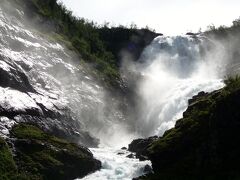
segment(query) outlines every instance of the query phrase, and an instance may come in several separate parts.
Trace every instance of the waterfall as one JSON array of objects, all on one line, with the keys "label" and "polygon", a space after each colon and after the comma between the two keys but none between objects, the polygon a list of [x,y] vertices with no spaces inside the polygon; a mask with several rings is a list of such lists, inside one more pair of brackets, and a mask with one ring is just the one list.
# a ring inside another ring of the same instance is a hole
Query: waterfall
[{"label": "waterfall", "polygon": [[25,122],[36,123],[44,129],[53,133],[64,136],[80,144],[96,147],[100,143],[100,149],[91,149],[96,157],[103,161],[103,169],[85,179],[130,179],[142,174],[145,165],[151,162],[140,162],[135,159],[126,158],[128,152],[119,151],[118,148],[129,143],[133,138],[155,135],[161,135],[167,130],[175,125],[176,120],[182,117],[182,114],[187,107],[189,99],[201,91],[209,92],[224,87],[223,81],[225,62],[225,51],[223,47],[201,35],[195,36],[158,37],[146,48],[137,63],[123,59],[123,78],[129,84],[133,85],[137,98],[134,100],[136,104],[135,111],[128,115],[118,106],[124,103],[109,93],[93,75],[91,67],[85,64],[78,55],[57,41],[49,35],[43,35],[32,25],[27,22],[24,12],[19,6],[14,7],[7,1],[1,1],[0,6],[0,127],[0,135],[6,137],[10,134],[8,130],[16,123]]},{"label": "waterfall", "polygon": [[[123,135],[125,130],[123,123],[125,117],[118,107],[118,100],[109,94],[93,75],[93,69],[82,61],[80,56],[73,52],[53,38],[57,34],[51,34],[45,35],[39,32],[39,27],[30,23],[21,7],[7,1],[2,1],[0,8],[0,110],[2,114],[0,123],[3,135],[8,135],[8,129],[4,126],[11,127],[14,123],[25,122],[31,122],[36,123],[44,129],[66,137],[79,143],[89,146],[97,146],[99,138],[101,144],[110,144],[120,138],[112,135],[121,128]],[[113,140],[109,141],[110,136]]]},{"label": "waterfall", "polygon": [[[125,71],[123,75],[129,79],[127,80],[137,82],[136,89],[139,99],[137,100],[138,108],[138,117],[135,124],[135,128],[138,133],[144,137],[155,135],[162,135],[167,130],[174,127],[176,120],[181,118],[188,105],[188,99],[202,91],[209,92],[223,87],[224,83],[222,82],[224,67],[225,69],[224,58],[225,49],[220,45],[213,42],[205,37],[200,35],[196,36],[189,36],[179,36],[171,37],[159,36],[146,48],[138,62],[133,63],[125,60],[124,71]],[[135,76],[129,75],[130,74],[135,74]]]}]

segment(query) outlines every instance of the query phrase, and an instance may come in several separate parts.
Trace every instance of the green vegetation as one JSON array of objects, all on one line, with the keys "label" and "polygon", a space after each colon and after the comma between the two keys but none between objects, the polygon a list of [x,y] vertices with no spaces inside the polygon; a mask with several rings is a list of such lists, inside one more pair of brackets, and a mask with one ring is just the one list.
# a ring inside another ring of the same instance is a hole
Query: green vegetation
[{"label": "green vegetation", "polygon": [[15,163],[14,163],[12,155],[7,145],[3,139],[1,137],[0,140],[0,179],[7,179],[17,172],[17,169]]},{"label": "green vegetation", "polygon": [[12,153],[11,152],[8,146],[5,141],[1,138],[0,139],[0,179],[3,180],[27,180],[28,178],[23,174],[19,174],[17,168],[17,167],[13,159]]},{"label": "green vegetation", "polygon": [[94,68],[96,68],[98,72],[108,85],[116,86],[120,79],[120,75],[116,66],[114,58],[111,52],[106,51],[103,40],[102,42],[99,37],[97,30],[96,31],[97,26],[93,22],[89,22],[83,19],[79,19],[72,15],[72,12],[66,9],[62,4],[58,4],[56,0],[48,0],[44,1],[40,0],[29,0],[25,1],[21,0],[15,0],[21,4],[25,4],[26,10],[31,18],[35,21],[40,16],[40,23],[50,22],[53,27],[49,27],[43,26],[42,32],[46,29],[48,34],[49,28],[55,28],[50,32],[59,34],[60,36],[53,35],[59,40],[67,45],[67,47],[72,47],[69,49],[73,49],[78,52],[83,59],[84,60],[93,64]]},{"label": "green vegetation", "polygon": [[237,90],[240,88],[240,77],[239,75],[235,75],[237,76],[229,77],[223,82],[226,84],[226,88],[225,88],[229,93]]},{"label": "green vegetation", "polygon": [[101,163],[93,158],[93,155],[86,149],[77,145],[47,134],[37,127],[32,125],[26,124],[19,124],[14,127],[11,131],[11,135],[15,140],[13,141],[14,145],[14,152],[15,154],[14,159],[11,152],[4,140],[0,138],[0,179],[6,180],[10,179],[23,180],[27,179],[31,180],[42,179],[57,179],[61,180],[72,179],[86,175],[89,173],[99,169],[101,165]]},{"label": "green vegetation", "polygon": [[100,168],[100,162],[94,159],[91,153],[86,149],[77,145],[47,134],[37,127],[27,124],[20,124],[12,128],[11,135],[12,136],[17,139],[15,143],[16,152],[16,156],[15,160],[19,168],[19,172],[25,172],[30,179],[73,179],[78,177],[82,177],[90,172],[94,171]]},{"label": "green vegetation", "polygon": [[[64,44],[70,49],[75,50],[84,61],[90,63],[97,71],[96,75],[105,82],[107,86],[116,87],[118,88],[121,83],[121,80],[119,70],[119,53],[122,48],[128,48],[129,43],[136,48],[134,49],[130,49],[136,57],[139,57],[141,52],[146,45],[151,42],[153,38],[157,36],[155,33],[148,29],[137,30],[135,26],[129,29],[123,26],[116,28],[110,28],[106,26],[102,27],[93,22],[73,16],[71,11],[67,10],[63,4],[57,2],[57,0],[12,0],[25,8],[26,13],[31,20],[38,25],[40,24],[41,32],[49,34],[49,36],[54,38]],[[143,40],[143,35],[150,36]],[[135,39],[132,43],[132,38],[133,36]],[[139,39],[136,41],[136,37]]]},{"label": "green vegetation", "polygon": [[240,25],[240,18],[239,18],[237,19],[232,22],[232,26],[228,27],[224,26],[221,26],[217,28],[213,25],[210,25],[208,30],[204,33],[207,35],[212,35],[218,38],[223,39],[221,38],[226,38],[228,36],[233,36],[238,37],[234,35],[239,35]]},{"label": "green vegetation", "polygon": [[149,30],[149,28],[139,29],[136,28],[136,26],[132,25],[130,29],[128,29],[124,26],[116,27],[109,28],[108,26],[104,26],[98,29],[99,35],[100,38],[104,40],[107,51],[108,51],[112,52],[116,60],[116,65],[118,66],[120,65],[120,61],[119,61],[122,57],[126,53],[131,55],[132,60],[138,60],[144,48],[149,44],[150,44],[153,39],[160,34],[155,33],[154,30]]},{"label": "green vegetation", "polygon": [[195,96],[191,101],[187,109],[184,113],[183,118],[177,121],[175,127],[165,132],[164,135],[154,142],[148,147],[147,154],[152,162],[155,174],[148,175],[139,179],[154,179],[172,179],[176,180],[183,179],[230,179],[240,179],[240,169],[238,164],[240,160],[240,146],[238,142],[240,141],[240,122],[239,124],[240,114],[239,108],[240,106],[240,79],[238,76],[233,78],[229,78],[225,81],[226,87],[220,90],[207,94]]}]

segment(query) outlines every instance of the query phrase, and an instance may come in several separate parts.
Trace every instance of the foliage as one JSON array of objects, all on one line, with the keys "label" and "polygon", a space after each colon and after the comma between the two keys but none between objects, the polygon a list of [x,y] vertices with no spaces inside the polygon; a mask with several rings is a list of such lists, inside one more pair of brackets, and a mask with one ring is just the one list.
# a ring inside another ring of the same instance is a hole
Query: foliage
[{"label": "foliage", "polygon": [[100,162],[94,159],[92,154],[86,149],[77,145],[58,138],[50,135],[44,132],[36,126],[28,124],[20,124],[13,127],[11,131],[11,137],[17,138],[14,143],[16,156],[14,159],[18,167],[18,171],[26,174],[29,179],[73,179],[78,177],[82,177],[90,172],[94,171],[100,168]]},{"label": "foliage", "polygon": [[238,75],[234,76],[231,76],[227,78],[224,82],[226,84],[226,88],[225,89],[231,92],[240,88],[240,76]]},{"label": "foliage", "polygon": [[160,34],[158,34],[152,31],[147,28],[142,29],[138,29],[134,26],[129,29],[123,26],[115,27],[110,28],[106,26],[105,26],[98,29],[99,35],[100,38],[104,40],[104,44],[107,50],[108,51],[112,52],[116,60],[115,65],[118,66],[120,65],[120,61],[119,61],[122,57],[122,53],[126,53],[131,54],[132,58],[132,60],[136,60],[140,57],[141,53],[146,46],[151,43],[151,41]]},{"label": "foliage", "polygon": [[16,166],[13,160],[13,158],[9,149],[7,145],[4,140],[0,138],[0,179],[7,179],[10,177],[8,176],[17,172]]},{"label": "foliage", "polygon": [[17,167],[13,159],[12,153],[11,152],[8,146],[5,141],[1,138],[0,139],[0,179],[3,180],[25,180],[29,179],[23,174],[19,174],[17,170]]},{"label": "foliage", "polygon": [[223,89],[201,96],[195,96],[186,110],[183,115],[183,118],[177,121],[175,127],[165,132],[164,135],[150,145],[148,149],[148,155],[153,165],[153,169],[155,173],[139,179],[197,179],[220,179],[239,179],[240,175],[240,170],[238,165],[240,154],[240,146],[238,142],[240,141],[240,127],[239,123],[240,115],[239,109],[240,103],[240,78],[237,76],[225,80],[226,85]]},{"label": "foliage", "polygon": [[240,26],[240,18],[237,19],[232,22],[232,26],[229,27],[225,26],[219,26],[218,28],[213,25],[211,25],[209,26],[207,31],[204,33],[209,36],[213,36],[219,39],[222,39],[227,37],[230,36],[228,35],[237,37],[239,36]]},{"label": "foliage", "polygon": [[[147,27],[144,29],[137,29],[136,25],[133,25],[129,28],[122,26],[114,28],[109,28],[106,24],[102,27],[91,21],[73,16],[71,11],[70,11],[61,3],[56,0],[12,0],[17,2],[20,6],[24,5],[26,13],[30,19],[40,25],[41,31],[47,33],[51,32],[50,36],[54,37],[61,42],[67,45],[67,47],[76,51],[77,51],[84,61],[92,64],[92,65],[97,71],[99,79],[103,79],[107,86],[119,87],[121,84],[121,80],[119,70],[120,59],[119,54],[122,48],[128,48],[128,45],[136,46],[135,49],[130,49],[131,53],[139,57],[143,48],[155,38],[158,35]],[[132,37],[139,39],[132,41]],[[147,38],[143,37],[147,35]]]},{"label": "foliage", "polygon": [[[42,23],[41,31],[47,33],[51,32],[60,42],[64,42],[70,49],[74,49],[82,57],[84,61],[92,63],[94,67],[98,70],[99,75],[106,80],[107,85],[116,85],[111,83],[114,81],[120,81],[120,76],[118,70],[116,66],[114,57],[111,52],[107,51],[104,45],[104,42],[99,37],[96,24],[87,20],[73,16],[71,11],[67,10],[67,8],[62,4],[57,2],[57,0],[18,0],[14,0],[22,6],[24,3],[26,12],[28,12],[28,18],[30,18],[34,21],[41,21],[36,23]],[[52,28],[55,28],[50,31],[48,31]],[[104,71],[101,70],[104,69]],[[114,78],[114,80],[111,79]]]}]

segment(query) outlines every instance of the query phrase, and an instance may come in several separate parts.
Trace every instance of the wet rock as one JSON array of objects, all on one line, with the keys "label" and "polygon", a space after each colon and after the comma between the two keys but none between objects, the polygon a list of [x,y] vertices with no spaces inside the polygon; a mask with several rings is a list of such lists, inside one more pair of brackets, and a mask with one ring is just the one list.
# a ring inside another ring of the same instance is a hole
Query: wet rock
[{"label": "wet rock", "polygon": [[54,136],[49,135],[37,127],[32,125],[26,124],[21,124],[14,126],[11,132],[11,138],[13,139],[14,149],[15,154],[14,159],[16,163],[18,168],[18,172],[26,174],[30,179],[60,179],[60,180],[80,178],[84,176],[101,168],[101,162],[95,159],[90,151],[86,148],[69,142],[63,139],[60,139]]},{"label": "wet rock", "polygon": [[135,158],[135,155],[132,153],[130,154],[125,157],[130,158],[132,159]]},{"label": "wet rock", "polygon": [[131,152],[137,153],[135,157],[139,159],[141,161],[149,160],[148,159],[147,152],[147,148],[155,141],[159,138],[157,136],[153,136],[151,137],[150,137],[146,139],[137,139],[132,141],[128,146],[128,150]]},{"label": "wet rock", "polygon": [[[136,155],[136,159],[137,158],[141,161],[145,161],[150,159],[146,156],[148,155],[142,155],[139,153],[137,153]],[[143,153],[145,153],[144,151]]]},{"label": "wet rock", "polygon": [[153,173],[152,167],[150,165],[146,165],[144,168],[144,173],[146,174]]},{"label": "wet rock", "polygon": [[121,150],[127,150],[127,148],[126,147],[122,147]]},{"label": "wet rock", "polygon": [[196,100],[202,97],[207,95],[209,93],[207,93],[203,91],[202,91],[200,92],[196,95],[192,97],[192,98],[188,100],[188,104],[190,105],[195,102],[198,101]]},{"label": "wet rock", "polygon": [[103,28],[99,30],[100,36],[100,38],[105,40],[107,45],[107,49],[109,49],[118,60],[118,61],[125,55],[129,55],[134,61],[138,60],[145,47],[151,43],[154,38],[161,35],[161,33],[159,33],[159,34],[147,29],[134,29],[130,31],[126,28],[117,27],[115,28]]},{"label": "wet rock", "polygon": [[122,152],[118,152],[117,155],[124,155],[126,153]]},{"label": "wet rock", "polygon": [[15,64],[11,59],[1,56],[0,57],[0,86],[5,87],[10,87],[17,90],[24,92],[36,92],[29,82],[29,81],[26,75],[20,68],[20,67]]},{"label": "wet rock", "polygon": [[197,33],[187,32],[186,35],[191,36],[196,36],[200,34],[201,33]]},{"label": "wet rock", "polygon": [[208,94],[202,93],[196,97],[194,102],[190,104],[188,108],[185,112],[185,116],[176,123],[175,127],[165,132],[163,136],[149,146],[147,150],[147,154],[152,163],[152,166],[155,174],[146,179],[177,179],[180,177],[183,179],[194,179],[197,177],[200,179],[239,179],[240,175],[240,169],[238,165],[240,158],[240,145],[236,142],[240,142],[240,125],[239,121],[240,117],[239,109],[240,105],[240,99],[239,80],[235,84],[217,91]]},{"label": "wet rock", "polygon": [[138,139],[134,140],[128,145],[128,149],[130,152],[134,152],[138,154],[143,154],[144,152],[147,148],[153,141],[157,140],[158,137],[156,136],[152,136],[154,137],[150,137],[146,139]]}]

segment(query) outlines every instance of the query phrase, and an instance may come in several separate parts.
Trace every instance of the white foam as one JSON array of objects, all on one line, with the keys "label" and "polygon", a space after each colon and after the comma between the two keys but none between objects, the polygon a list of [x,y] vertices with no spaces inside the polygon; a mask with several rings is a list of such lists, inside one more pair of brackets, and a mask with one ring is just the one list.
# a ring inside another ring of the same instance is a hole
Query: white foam
[{"label": "white foam", "polygon": [[[111,148],[97,148],[95,149],[91,149],[95,157],[95,158],[99,159],[102,163],[102,169],[81,179],[84,180],[132,180],[132,178],[137,177],[138,177],[144,174],[144,168],[147,164],[151,166],[151,162],[149,161],[140,161],[137,159],[133,159],[125,157],[130,154],[129,153],[129,152],[122,150],[118,150]],[[120,153],[124,153],[120,155],[117,154]]]}]

